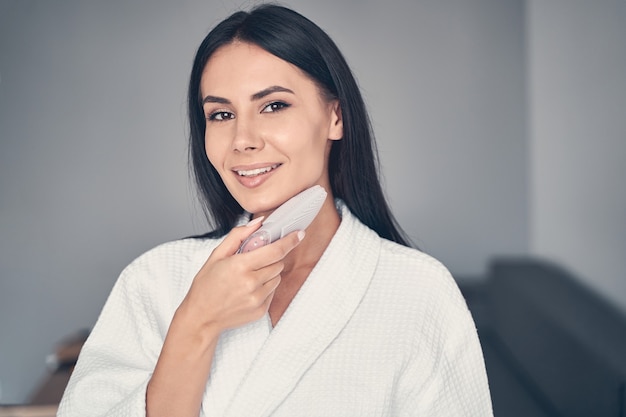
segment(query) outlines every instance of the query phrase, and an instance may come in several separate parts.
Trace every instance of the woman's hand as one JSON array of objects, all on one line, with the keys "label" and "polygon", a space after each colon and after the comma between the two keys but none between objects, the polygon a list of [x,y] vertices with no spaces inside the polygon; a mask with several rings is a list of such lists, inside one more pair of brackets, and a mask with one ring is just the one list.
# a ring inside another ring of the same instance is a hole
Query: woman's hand
[{"label": "woman's hand", "polygon": [[269,245],[241,254],[236,253],[241,243],[259,227],[261,220],[254,220],[246,226],[234,228],[213,252],[195,277],[186,296],[177,310],[171,323],[152,377],[148,384],[146,395],[146,413],[148,417],[170,416],[174,415],[194,417],[199,415],[202,397],[209,375],[218,339],[222,331],[260,319],[267,312],[274,293],[280,282],[280,274],[284,267],[283,260],[288,253],[297,246],[304,236],[304,232],[294,232]]},{"label": "woman's hand", "polygon": [[246,253],[236,253],[243,241],[259,228],[262,218],[251,221],[248,225],[234,228],[214,251],[197,274],[188,293],[180,307],[193,316],[196,323],[200,322],[206,328],[210,328],[218,332],[243,325],[259,319],[267,312],[275,290],[280,282],[280,274],[284,267],[283,259],[302,239],[304,232],[293,233],[271,244]]}]

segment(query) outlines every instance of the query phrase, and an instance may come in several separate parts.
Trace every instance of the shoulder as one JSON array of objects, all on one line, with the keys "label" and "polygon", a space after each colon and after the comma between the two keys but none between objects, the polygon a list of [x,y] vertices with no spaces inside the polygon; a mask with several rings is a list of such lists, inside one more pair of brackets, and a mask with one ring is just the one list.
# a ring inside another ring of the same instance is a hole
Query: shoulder
[{"label": "shoulder", "polygon": [[376,276],[373,283],[375,290],[386,298],[385,302],[388,308],[397,310],[398,320],[408,322],[423,336],[428,335],[427,339],[435,339],[439,337],[441,332],[455,331],[467,326],[474,327],[464,298],[461,293],[455,280],[444,264],[432,256],[415,249],[406,247],[390,241],[382,239],[379,259]]},{"label": "shoulder", "polygon": [[454,291],[458,288],[451,274],[445,265],[434,257],[419,250],[401,245],[381,238],[379,268],[384,268],[388,274],[392,274],[406,286],[410,287],[416,285],[423,289],[424,286],[429,286],[435,288],[440,288],[441,291]]},{"label": "shoulder", "polygon": [[220,239],[186,238],[161,244],[143,253],[130,263],[121,273],[117,285],[136,287],[150,291],[157,288],[166,288],[171,290],[180,289],[186,289],[195,275],[205,262],[212,251],[222,240]]},{"label": "shoulder", "polygon": [[389,291],[398,291],[404,294],[413,294],[417,293],[421,296],[428,294],[439,297],[449,294],[453,299],[458,299],[459,290],[448,269],[436,258],[419,250],[402,245],[383,238],[358,220],[345,205],[337,205],[342,214],[341,241],[345,245],[349,246],[355,259],[363,259],[377,256],[376,269],[374,280],[379,281]]},{"label": "shoulder", "polygon": [[212,251],[219,243],[222,239],[190,238],[179,239],[161,244],[145,252],[139,256],[129,264],[128,269],[140,268],[153,265],[166,266],[170,268],[174,268],[187,264],[191,261]]}]

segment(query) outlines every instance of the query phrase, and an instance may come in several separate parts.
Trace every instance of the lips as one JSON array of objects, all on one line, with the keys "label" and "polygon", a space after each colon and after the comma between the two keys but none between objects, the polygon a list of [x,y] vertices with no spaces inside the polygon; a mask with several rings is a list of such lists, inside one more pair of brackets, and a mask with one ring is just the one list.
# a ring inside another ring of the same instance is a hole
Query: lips
[{"label": "lips", "polygon": [[282,166],[282,163],[276,163],[267,162],[262,163],[234,166],[231,169],[236,179],[240,184],[249,189],[255,188],[260,186],[272,177],[278,168]]},{"label": "lips", "polygon": [[279,167],[282,164],[273,164],[273,165],[262,167],[250,169],[233,169],[240,177],[255,177],[269,172]]}]

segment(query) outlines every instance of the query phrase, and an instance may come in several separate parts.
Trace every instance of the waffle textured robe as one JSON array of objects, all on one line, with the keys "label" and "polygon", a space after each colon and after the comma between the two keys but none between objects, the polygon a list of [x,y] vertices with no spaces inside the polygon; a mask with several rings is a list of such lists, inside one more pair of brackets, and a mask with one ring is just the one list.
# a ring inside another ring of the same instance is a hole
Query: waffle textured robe
[{"label": "waffle textured robe", "polygon": [[[491,403],[482,354],[474,324],[458,288],[448,272],[438,261],[420,252],[382,239],[356,219],[340,202],[342,222],[329,246],[275,328],[267,318],[221,334],[203,400],[201,415],[206,417],[409,416],[492,416]],[[59,409],[58,417],[83,417],[94,416],[137,417],[145,415],[145,391],[173,315],[188,290],[195,275],[220,240],[185,239],[161,245],[138,258],[125,269],[116,283],[82,352]]]}]

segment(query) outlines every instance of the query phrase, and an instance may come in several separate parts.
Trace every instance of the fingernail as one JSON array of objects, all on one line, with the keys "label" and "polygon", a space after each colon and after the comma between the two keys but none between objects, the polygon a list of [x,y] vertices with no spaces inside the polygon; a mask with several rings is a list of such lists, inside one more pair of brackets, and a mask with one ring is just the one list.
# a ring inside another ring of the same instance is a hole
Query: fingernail
[{"label": "fingernail", "polygon": [[301,231],[298,231],[297,236],[300,242],[301,241],[302,241],[305,236],[305,232],[303,230],[299,230]]},{"label": "fingernail", "polygon": [[257,224],[263,220],[264,218],[264,216],[261,216],[252,220],[246,224],[247,227],[251,227]]}]

